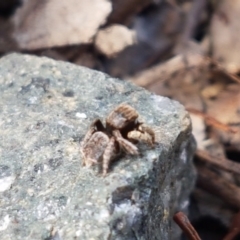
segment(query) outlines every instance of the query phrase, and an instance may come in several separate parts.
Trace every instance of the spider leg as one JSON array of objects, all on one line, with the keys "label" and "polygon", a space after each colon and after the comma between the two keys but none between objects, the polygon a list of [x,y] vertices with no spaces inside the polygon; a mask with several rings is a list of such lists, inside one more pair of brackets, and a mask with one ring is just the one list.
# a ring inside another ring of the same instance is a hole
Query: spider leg
[{"label": "spider leg", "polygon": [[96,119],[90,126],[85,136],[81,142],[80,144],[81,150],[84,147],[94,133],[94,132],[104,129],[104,127],[101,121],[99,120],[101,119]]},{"label": "spider leg", "polygon": [[97,164],[97,160],[84,157],[83,156],[82,166],[85,166],[90,167],[94,164]]},{"label": "spider leg", "polygon": [[82,154],[83,148],[89,140],[95,131],[95,127],[94,126],[90,126],[90,127],[85,136],[81,142],[80,145],[80,150]]},{"label": "spider leg", "polygon": [[113,133],[114,137],[115,135],[116,140],[119,144],[121,148],[123,148],[124,151],[128,153],[133,155],[137,155],[139,154],[138,149],[135,145],[126,139],[123,138],[119,130],[114,130]]},{"label": "spider leg", "polygon": [[105,175],[107,174],[110,163],[111,160],[116,156],[119,151],[116,141],[114,137],[111,137],[109,142],[104,152],[103,157],[103,163],[102,167],[103,171],[103,176],[107,176]]},{"label": "spider leg", "polygon": [[155,142],[155,134],[153,130],[149,127],[145,125],[140,125],[137,130],[130,131],[127,135],[128,138],[133,141],[138,142],[144,142],[153,147]]},{"label": "spider leg", "polygon": [[95,163],[98,163],[104,152],[109,142],[109,138],[105,133],[98,131],[92,135],[88,141],[81,150],[83,158],[83,162],[82,165],[85,166],[91,166]]},{"label": "spider leg", "polygon": [[[102,131],[104,128],[104,127],[100,119],[96,119],[90,126],[85,136],[81,142],[80,145],[80,151],[83,156],[85,155],[84,153],[84,149],[87,144],[94,133],[98,131]],[[92,161],[90,162],[96,163],[96,161],[94,160],[87,159],[89,160],[84,160],[82,163],[83,166],[85,166],[85,162],[88,161]]]},{"label": "spider leg", "polygon": [[155,143],[155,134],[153,130],[149,127],[145,125],[140,125],[139,128],[139,130],[146,133],[150,136],[151,140],[151,144]]}]

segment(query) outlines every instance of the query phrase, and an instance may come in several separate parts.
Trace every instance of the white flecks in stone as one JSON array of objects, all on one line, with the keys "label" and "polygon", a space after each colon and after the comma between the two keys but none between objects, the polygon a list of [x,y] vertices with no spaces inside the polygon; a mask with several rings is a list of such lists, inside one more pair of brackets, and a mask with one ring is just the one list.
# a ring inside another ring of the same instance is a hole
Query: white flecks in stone
[{"label": "white flecks in stone", "polygon": [[59,125],[63,125],[63,126],[67,124],[63,121],[61,120],[59,121],[58,122]]},{"label": "white flecks in stone", "polygon": [[135,189],[132,194],[131,199],[132,200],[136,202],[139,202],[140,198],[140,193],[139,189]]},{"label": "white flecks in stone", "polygon": [[102,209],[98,215],[97,213],[97,219],[100,220],[108,219],[110,215],[108,210],[106,209]]},{"label": "white flecks in stone", "polygon": [[12,119],[7,119],[6,121],[7,123],[11,123],[12,121]]},{"label": "white flecks in stone", "polygon": [[184,148],[181,152],[180,157],[181,161],[185,164],[187,161],[187,155],[186,148]]},{"label": "white flecks in stone", "polygon": [[35,71],[31,74],[35,75],[39,75],[39,71]]},{"label": "white flecks in stone", "polygon": [[43,164],[43,170],[41,171],[40,169],[40,173],[44,172],[45,171],[50,170],[50,169],[49,165],[45,164]]},{"label": "white flecks in stone", "polygon": [[52,214],[48,215],[46,218],[42,219],[47,222],[50,221],[57,219],[56,218],[56,216]]},{"label": "white flecks in stone", "polygon": [[0,79],[0,83],[3,84],[7,85],[11,84],[11,83],[13,80],[13,75],[11,73],[7,73],[4,77]]},{"label": "white flecks in stone", "polygon": [[153,102],[154,100],[157,104],[158,103],[162,102],[165,98],[165,97],[157,95],[153,95],[152,94],[151,99],[153,99]]},{"label": "white flecks in stone", "polygon": [[20,69],[22,70],[18,73],[22,76],[25,74],[26,74],[26,70],[24,69]]},{"label": "white flecks in stone", "polygon": [[75,234],[77,236],[75,237],[79,237],[83,234],[82,230],[77,230]]},{"label": "white flecks in stone", "polygon": [[86,230],[90,230],[91,229],[91,225],[90,224],[86,224],[85,227]]},{"label": "white flecks in stone", "polygon": [[15,179],[15,177],[13,176],[10,176],[0,179],[0,192],[3,192],[9,189],[14,181]]},{"label": "white flecks in stone", "polygon": [[157,95],[150,96],[154,103],[154,106],[162,112],[163,110],[166,113],[170,113],[171,115],[176,111],[176,107],[178,107],[184,109],[184,108],[179,102],[171,100],[171,102],[169,98]]},{"label": "white flecks in stone", "polygon": [[37,206],[37,212],[36,210],[37,216],[37,218],[40,219],[44,219],[49,213],[48,208],[43,206],[43,204],[41,204]]},{"label": "white flecks in stone", "polygon": [[77,118],[86,119],[87,117],[88,116],[84,113],[77,112],[76,115]]},{"label": "white flecks in stone", "polygon": [[57,123],[60,125],[65,126],[69,128],[74,128],[74,126],[69,124],[66,122],[62,120],[59,120]]},{"label": "white flecks in stone", "polygon": [[189,202],[190,201],[187,200],[183,201],[180,205],[181,210],[186,210],[184,209],[188,208],[189,204]]},{"label": "white flecks in stone", "polygon": [[165,221],[169,219],[169,211],[166,209],[164,209],[163,212],[163,218]]},{"label": "white flecks in stone", "polygon": [[34,196],[34,189],[30,189],[32,188],[28,189],[27,188],[27,192],[29,196]]},{"label": "white flecks in stone", "polygon": [[11,85],[13,82],[13,80],[11,79],[6,78],[5,81],[5,85]]},{"label": "white flecks in stone", "polygon": [[140,167],[136,164],[133,164],[132,167],[135,171]]},{"label": "white flecks in stone", "polygon": [[169,188],[170,188],[170,186],[166,186],[166,188],[165,188],[163,193],[162,196],[162,200],[163,204],[166,209],[169,207],[170,199],[171,199],[170,192],[171,192]]},{"label": "white flecks in stone", "polygon": [[147,159],[153,161],[157,160],[158,156],[156,151],[148,151],[147,154]]},{"label": "white flecks in stone", "polygon": [[36,97],[32,97],[28,99],[29,104],[35,104],[37,102],[38,98]]},{"label": "white flecks in stone", "polygon": [[142,212],[141,208],[134,204],[129,200],[127,200],[117,205],[115,205],[114,209],[113,216],[125,216],[127,220],[128,221],[121,221],[117,224],[116,228],[119,230],[132,228],[131,227],[136,224],[136,220],[137,218],[141,218],[142,214]]},{"label": "white flecks in stone", "polygon": [[90,202],[86,202],[87,207],[88,206],[92,206],[94,204]]},{"label": "white flecks in stone", "polygon": [[52,70],[55,75],[59,77],[60,76],[62,75],[61,71],[59,70],[55,67],[53,67]]},{"label": "white flecks in stone", "polygon": [[176,180],[175,185],[176,196],[179,196],[182,190],[182,185],[181,181],[177,181]]},{"label": "white flecks in stone", "polygon": [[124,175],[126,175],[126,170],[122,169],[119,171],[122,175],[126,176]]},{"label": "white flecks in stone", "polygon": [[4,231],[3,230],[7,229],[8,226],[10,222],[10,218],[9,215],[4,216],[1,220],[0,218],[0,231]]},{"label": "white flecks in stone", "polygon": [[125,213],[129,210],[132,205],[130,200],[126,200],[126,201],[118,205],[115,205],[114,211],[117,212],[125,212]]}]

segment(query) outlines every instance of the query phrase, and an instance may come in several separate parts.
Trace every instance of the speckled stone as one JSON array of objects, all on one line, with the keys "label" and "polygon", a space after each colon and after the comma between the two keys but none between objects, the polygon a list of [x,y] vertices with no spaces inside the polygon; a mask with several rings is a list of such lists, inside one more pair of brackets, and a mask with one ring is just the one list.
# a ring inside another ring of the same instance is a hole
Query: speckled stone
[{"label": "speckled stone", "polygon": [[[125,81],[111,78],[103,73],[66,63],[27,55],[11,54],[0,59],[0,222],[0,231],[1,239],[8,240],[12,239],[37,240],[69,240],[73,239],[90,240],[165,240],[174,239],[171,221],[173,213],[178,210],[186,211],[188,206],[188,198],[195,182],[195,171],[192,164],[192,159],[195,146],[191,133],[191,125],[188,114],[180,104],[167,98],[154,95]],[[81,166],[81,158],[79,150],[79,142],[84,136],[91,122],[96,118],[104,119],[113,108],[124,101],[136,108],[140,115],[140,119],[157,131],[157,142],[155,148],[151,149],[144,145],[139,145],[141,155],[133,157],[128,155],[122,156],[111,165],[109,173],[105,178],[100,175],[98,167],[88,168]]]}]

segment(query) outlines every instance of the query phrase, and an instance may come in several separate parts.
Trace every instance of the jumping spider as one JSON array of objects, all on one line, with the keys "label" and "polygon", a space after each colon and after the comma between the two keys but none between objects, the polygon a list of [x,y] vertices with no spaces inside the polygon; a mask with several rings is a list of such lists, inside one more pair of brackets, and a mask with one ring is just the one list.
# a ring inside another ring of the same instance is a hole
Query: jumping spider
[{"label": "jumping spider", "polygon": [[155,135],[153,130],[142,123],[138,122],[138,114],[136,110],[132,107],[128,105],[123,103],[118,106],[107,116],[106,121],[106,128],[99,119],[96,119],[91,125],[83,140],[82,140],[80,149],[82,154],[83,160],[83,166],[93,166],[91,165],[96,164],[102,159],[102,165],[103,173],[104,177],[107,173],[111,160],[115,158],[120,151],[120,150],[124,150],[127,154],[138,155],[138,149],[135,145],[135,143],[140,142],[144,142],[153,147],[155,140]]}]

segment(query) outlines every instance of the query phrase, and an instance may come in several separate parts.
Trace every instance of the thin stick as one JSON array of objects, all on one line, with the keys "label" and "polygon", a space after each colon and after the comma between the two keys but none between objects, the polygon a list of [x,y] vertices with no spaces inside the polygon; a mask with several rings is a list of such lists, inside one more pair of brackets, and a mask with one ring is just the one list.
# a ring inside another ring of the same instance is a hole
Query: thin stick
[{"label": "thin stick", "polygon": [[192,54],[188,54],[184,55],[185,54],[178,55],[174,57],[162,64],[159,64],[153,67],[143,71],[132,77],[126,79],[133,82],[137,85],[144,87],[147,87],[159,81],[166,81],[172,77],[175,74],[182,71],[186,71],[190,69],[197,68],[210,65],[210,63],[208,59],[204,56],[200,54],[196,53]]},{"label": "thin stick", "polygon": [[216,166],[222,169],[233,173],[240,174],[240,164],[224,158],[214,157],[216,156],[211,156],[207,151],[201,150],[198,149],[196,152],[196,156],[201,160],[207,162]]},{"label": "thin stick", "polygon": [[235,208],[240,209],[240,188],[235,185],[232,183],[221,177],[217,174],[210,170],[206,168],[201,167],[197,167],[198,171],[198,176],[197,185],[201,188],[208,192],[217,196],[228,204]]},{"label": "thin stick", "polygon": [[201,240],[201,239],[196,231],[190,222],[187,216],[182,212],[179,212],[174,215],[173,219],[178,225],[189,239],[192,240]]},{"label": "thin stick", "polygon": [[223,239],[224,240],[234,240],[237,235],[240,234],[240,212],[239,212],[236,214],[235,215],[232,220],[229,232]]},{"label": "thin stick", "polygon": [[189,112],[202,117],[207,123],[207,124],[212,126],[213,127],[223,131],[232,133],[236,133],[239,132],[235,129],[227,125],[220,122],[214,118],[196,109],[190,108],[185,109]]},{"label": "thin stick", "polygon": [[212,65],[213,63],[216,67],[216,68],[224,73],[228,76],[234,81],[238,83],[240,83],[240,79],[236,74],[230,73],[217,61],[212,58],[207,57],[210,59],[208,60],[212,62]]}]

